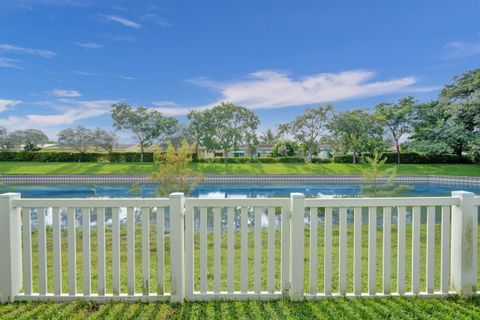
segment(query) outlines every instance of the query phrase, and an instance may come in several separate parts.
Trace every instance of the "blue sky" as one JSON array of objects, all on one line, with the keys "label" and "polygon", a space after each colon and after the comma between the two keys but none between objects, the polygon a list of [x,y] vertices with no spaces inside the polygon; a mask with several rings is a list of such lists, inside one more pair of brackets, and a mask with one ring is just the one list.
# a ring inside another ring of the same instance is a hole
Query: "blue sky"
[{"label": "blue sky", "polygon": [[306,107],[332,103],[339,110],[372,106],[381,101],[394,101],[402,96],[411,95],[422,101],[434,98],[443,85],[451,82],[452,77],[480,66],[480,0],[432,1],[179,1],[0,0],[0,124],[10,129],[41,128],[54,140],[58,131],[65,127],[81,124],[91,127],[111,128],[110,105],[119,101],[156,108],[183,121],[188,109],[209,107],[220,101],[231,101],[252,109],[260,116],[263,130],[289,120]]}]

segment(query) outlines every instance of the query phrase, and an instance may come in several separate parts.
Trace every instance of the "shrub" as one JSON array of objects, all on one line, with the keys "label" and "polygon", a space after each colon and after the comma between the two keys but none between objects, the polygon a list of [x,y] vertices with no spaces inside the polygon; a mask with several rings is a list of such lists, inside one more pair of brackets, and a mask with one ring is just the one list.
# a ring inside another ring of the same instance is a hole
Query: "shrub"
[{"label": "shrub", "polygon": [[[412,152],[400,153],[400,160],[401,164],[467,164],[472,162],[468,157],[451,154],[436,155],[432,154],[423,154]],[[381,159],[386,158],[386,163],[393,164],[397,164],[397,154],[394,152],[385,152],[381,154]],[[353,163],[352,155],[346,154],[348,155],[338,155],[334,156],[333,161],[335,163]]]},{"label": "shrub", "polygon": [[[136,152],[114,152],[110,153],[102,152],[89,152],[83,153],[59,151],[44,151],[40,152],[24,151],[0,151],[0,161],[36,162],[98,162],[102,161],[107,162],[140,162],[140,153]],[[144,162],[153,162],[153,152],[144,153]]]}]

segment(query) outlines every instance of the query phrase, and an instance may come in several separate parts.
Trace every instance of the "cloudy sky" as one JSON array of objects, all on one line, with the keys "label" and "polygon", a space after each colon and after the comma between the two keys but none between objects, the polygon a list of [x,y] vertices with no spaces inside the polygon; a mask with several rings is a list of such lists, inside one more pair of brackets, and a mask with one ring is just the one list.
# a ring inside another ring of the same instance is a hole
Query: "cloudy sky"
[{"label": "cloudy sky", "polygon": [[480,66],[480,4],[479,0],[383,1],[283,1],[279,0],[265,1],[188,1],[0,0],[0,124],[10,130],[26,128],[42,128],[52,139],[62,128],[79,124],[111,128],[110,105],[119,101],[151,107],[183,120],[188,110],[209,107],[221,101],[234,102],[255,110],[262,120],[262,129],[287,121],[306,107],[331,103],[341,110],[358,107],[368,107],[382,101],[394,101],[402,96],[413,95],[422,101],[434,98],[443,84],[450,83],[453,76]]}]

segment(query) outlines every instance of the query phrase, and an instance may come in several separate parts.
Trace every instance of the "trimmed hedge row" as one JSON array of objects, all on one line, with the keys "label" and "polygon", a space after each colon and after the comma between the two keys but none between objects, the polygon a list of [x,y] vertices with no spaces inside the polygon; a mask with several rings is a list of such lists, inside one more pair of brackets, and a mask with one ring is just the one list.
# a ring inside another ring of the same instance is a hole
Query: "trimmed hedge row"
[{"label": "trimmed hedge row", "polygon": [[[257,157],[253,158],[245,157],[235,157],[233,158],[228,158],[226,163],[237,164],[260,163],[305,163],[305,159],[296,157]],[[225,163],[225,158],[210,158],[208,159],[199,159],[193,162],[204,163]],[[318,159],[316,158],[311,160],[314,163],[329,163],[332,161],[329,159]]]},{"label": "trimmed hedge row", "polygon": [[[113,152],[109,153],[101,152],[87,152],[85,153],[57,151],[53,152],[43,152],[21,151],[0,151],[0,161],[34,162],[140,162],[140,152]],[[144,162],[154,162],[154,156],[153,152],[144,152]]]},{"label": "trimmed hedge row", "polygon": [[[470,159],[464,156],[460,156],[452,154],[437,155],[429,154],[421,154],[413,152],[400,153],[400,162],[403,164],[469,164],[473,162]],[[353,158],[351,154],[346,155],[338,155],[333,157],[333,163],[353,163]],[[397,163],[397,154],[394,152],[386,152],[381,154],[381,158],[387,158],[386,163],[389,163],[393,164]],[[357,156],[357,162],[365,162],[364,156]]]}]

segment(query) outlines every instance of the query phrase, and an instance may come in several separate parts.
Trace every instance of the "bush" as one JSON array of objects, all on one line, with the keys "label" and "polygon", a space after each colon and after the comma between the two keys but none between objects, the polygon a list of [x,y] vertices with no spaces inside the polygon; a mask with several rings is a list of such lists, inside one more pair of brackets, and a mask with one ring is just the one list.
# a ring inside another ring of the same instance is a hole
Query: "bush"
[{"label": "bush", "polygon": [[[423,154],[412,152],[400,153],[400,160],[401,164],[466,164],[473,162],[467,157],[450,154],[437,155],[429,154]],[[333,161],[335,163],[352,163],[353,161],[351,153],[346,155],[338,155],[334,156]],[[381,154],[381,159],[386,158],[386,163],[393,164],[397,163],[397,154],[394,152],[385,152]],[[361,157],[359,157],[358,162],[360,162]]]},{"label": "bush", "polygon": [[[74,152],[54,151],[50,152],[44,151],[40,152],[24,151],[0,151],[0,161],[36,162],[116,162],[140,162],[140,153],[136,152],[114,152],[110,153],[102,152],[90,152],[82,153]],[[144,155],[144,162],[153,162],[154,157],[153,152],[146,152]]]}]

